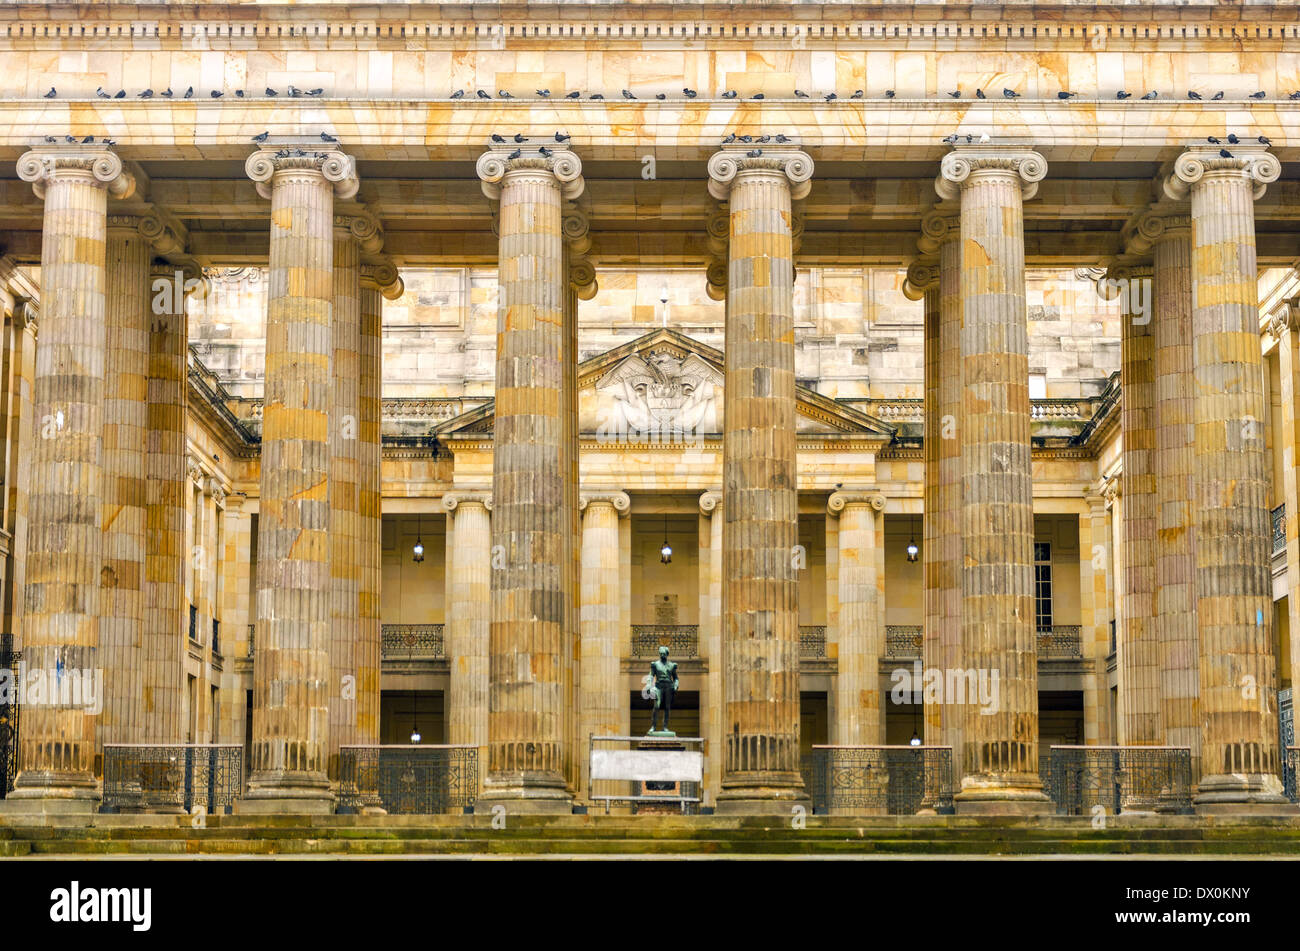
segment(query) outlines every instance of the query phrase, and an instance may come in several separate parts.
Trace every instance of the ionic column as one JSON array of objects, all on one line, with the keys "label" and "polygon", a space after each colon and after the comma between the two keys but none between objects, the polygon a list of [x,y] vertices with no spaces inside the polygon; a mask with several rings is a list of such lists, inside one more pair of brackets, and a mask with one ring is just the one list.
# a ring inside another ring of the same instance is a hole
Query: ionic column
[{"label": "ionic column", "polygon": [[151,309],[149,335],[146,456],[144,617],[140,653],[142,692],[141,734],[135,741],[161,745],[181,743],[186,739],[184,717],[184,638],[177,633],[188,629],[188,602],[185,594],[187,574],[191,571],[191,547],[187,540],[189,520],[188,505],[192,487],[187,442],[188,372],[188,330],[184,289],[189,281],[201,287],[197,272],[157,263],[150,268]]},{"label": "ionic column", "polygon": [[701,512],[708,521],[708,549],[701,553],[700,584],[699,641],[703,661],[707,666],[704,688],[700,701],[700,722],[705,751],[704,774],[705,797],[709,803],[716,803],[721,788],[724,736],[722,630],[722,539],[723,533],[722,492],[711,490],[700,494],[699,505]]},{"label": "ionic column", "polygon": [[1123,396],[1121,407],[1123,487],[1124,501],[1121,527],[1125,560],[1123,597],[1124,637],[1118,645],[1117,668],[1123,713],[1118,724],[1119,745],[1158,745],[1164,742],[1161,694],[1162,666],[1161,647],[1155,627],[1156,474],[1155,467],[1155,442],[1160,410],[1155,401],[1154,338],[1150,305],[1153,269],[1143,266],[1116,268],[1103,285],[1106,297],[1117,291],[1121,306],[1121,376]]},{"label": "ionic column", "polygon": [[328,684],[329,713],[328,776],[337,782],[339,746],[357,744],[359,670],[356,655],[360,637],[362,550],[360,499],[361,414],[360,410],[361,342],[360,338],[361,252],[374,253],[382,249],[383,238],[377,221],[367,213],[334,216],[333,249],[333,317],[332,328],[333,400],[330,415],[330,473],[329,484],[331,600],[330,677]]},{"label": "ionic column", "polygon": [[725,344],[727,406],[725,416],[723,479],[723,643],[726,755],[718,810],[728,812],[787,812],[793,802],[807,801],[799,766],[799,657],[797,579],[792,550],[798,541],[795,417],[792,202],[808,195],[813,166],[809,156],[792,148],[764,151],[761,157],[747,157],[745,149],[726,146],[709,160],[710,194],[729,203],[728,281]]},{"label": "ionic column", "polygon": [[254,735],[249,789],[240,807],[247,811],[329,812],[333,804],[327,778],[332,577],[330,567],[330,416],[332,411],[334,287],[333,199],[355,196],[358,186],[353,159],[335,148],[298,155],[265,147],[249,157],[245,167],[262,197],[272,200],[260,495],[257,642],[254,684]]},{"label": "ionic column", "polygon": [[1276,707],[1271,697],[1276,668],[1271,649],[1270,527],[1264,429],[1266,399],[1258,330],[1257,281],[1253,202],[1280,173],[1280,162],[1257,145],[1233,146],[1234,157],[1222,158],[1217,148],[1191,148],[1180,156],[1165,187],[1170,198],[1191,197],[1192,239],[1192,341],[1195,433],[1193,466],[1196,510],[1196,585],[1202,737],[1202,775],[1194,801],[1201,812],[1280,810],[1285,803],[1280,787]]},{"label": "ionic column", "polygon": [[449,743],[478,746],[481,758],[488,747],[491,527],[492,498],[486,492],[457,492],[443,497],[443,506],[453,521],[455,543],[448,549],[450,583],[447,604],[447,651],[450,664],[450,686],[446,708]]},{"label": "ionic column", "polygon": [[1154,602],[1152,609],[1159,650],[1156,660],[1160,678],[1161,722],[1165,744],[1191,747],[1194,779],[1198,776],[1201,738],[1195,579],[1194,446],[1194,393],[1192,347],[1191,218],[1183,212],[1158,208],[1140,217],[1131,247],[1151,251],[1153,262],[1151,293],[1146,297],[1152,317],[1155,425],[1154,456],[1155,509]]},{"label": "ionic column", "polygon": [[[43,328],[37,350],[34,405],[37,434],[32,450],[23,650],[28,671],[60,671],[59,676],[94,677],[100,668],[98,615],[102,560],[102,462],[106,295],[106,224],[108,196],[128,197],[135,183],[109,148],[42,146],[25,153],[18,162],[18,174],[44,202],[41,269]],[[71,703],[29,704],[24,711],[20,740],[20,770],[14,789],[2,807],[7,811],[89,811],[99,796],[92,771],[97,717],[87,715],[78,695]]]},{"label": "ionic column", "polygon": [[957,147],[944,159],[935,188],[944,199],[961,199],[961,225],[963,322],[961,332],[963,415],[960,421],[962,460],[963,615],[961,631],[967,667],[1000,679],[1000,704],[997,712],[968,716],[961,792],[955,796],[960,812],[1040,811],[1048,808],[1038,775],[1037,677],[1032,554],[1033,513],[1028,384],[1028,335],[1024,280],[1023,202],[1034,195],[1047,163],[1036,152],[989,146]]},{"label": "ionic column", "polygon": [[884,744],[882,706],[879,684],[879,646],[882,641],[882,613],[878,598],[877,579],[878,566],[883,554],[877,547],[877,514],[884,511],[885,497],[877,493],[847,490],[834,492],[828,499],[828,513],[838,517],[839,629],[838,671],[835,680],[836,703],[833,742],[839,745],[879,745]]},{"label": "ionic column", "polygon": [[1300,666],[1300,298],[1293,298],[1282,303],[1270,316],[1269,331],[1277,340],[1279,366],[1282,427],[1280,448],[1282,456],[1285,537],[1286,541],[1288,629],[1290,633],[1290,665],[1294,698]]},{"label": "ionic column", "polygon": [[620,609],[621,583],[619,568],[619,518],[630,514],[630,498],[622,491],[596,492],[584,491],[579,504],[582,514],[581,571],[581,643],[580,670],[581,698],[579,735],[581,770],[580,795],[586,799],[589,770],[587,752],[590,735],[630,735],[630,712],[622,682]]},{"label": "ionic column", "polygon": [[34,444],[33,401],[37,331],[37,307],[32,301],[15,301],[12,311],[11,390],[7,442],[9,483],[4,490],[7,495],[7,529],[11,535],[8,563],[5,575],[5,607],[4,630],[14,635],[14,650],[20,650],[28,542],[28,514],[32,449]]},{"label": "ionic column", "polygon": [[[380,736],[380,690],[382,655],[382,367],[382,317],[384,300],[398,300],[405,289],[396,267],[384,258],[360,266],[359,295],[359,356],[357,476],[358,534],[358,620],[353,659],[356,673],[355,721],[351,741],[358,744],[378,744]],[[363,811],[380,811],[378,803],[368,804]]]},{"label": "ionic column", "polygon": [[1098,495],[1089,495],[1084,499],[1087,509],[1078,516],[1082,655],[1090,667],[1083,675],[1084,744],[1088,745],[1107,744],[1109,711],[1106,660],[1109,653],[1109,599],[1106,569],[1109,531],[1103,501]]},{"label": "ionic column", "polygon": [[565,773],[572,752],[566,750],[566,659],[573,649],[565,625],[572,620],[573,542],[574,524],[567,393],[565,300],[568,282],[562,226],[563,200],[576,198],[582,192],[581,165],[576,156],[559,146],[549,157],[533,152],[513,160],[507,150],[489,150],[476,166],[486,195],[499,201],[499,310],[494,435],[489,714],[489,751],[483,808],[502,802],[515,811],[570,812],[571,800]]}]

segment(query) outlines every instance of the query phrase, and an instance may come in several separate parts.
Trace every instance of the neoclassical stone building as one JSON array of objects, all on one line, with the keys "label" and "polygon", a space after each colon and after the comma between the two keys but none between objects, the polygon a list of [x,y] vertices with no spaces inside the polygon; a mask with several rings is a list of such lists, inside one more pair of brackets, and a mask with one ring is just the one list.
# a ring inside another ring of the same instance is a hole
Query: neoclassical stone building
[{"label": "neoclassical stone building", "polygon": [[[563,814],[589,802],[588,738],[646,733],[642,678],[661,643],[681,665],[674,729],[704,739],[704,804],[721,812],[785,811],[808,800],[814,747],[948,747],[958,813],[1040,813],[1052,808],[1041,777],[1053,746],[1185,748],[1198,811],[1285,812],[1291,675],[1300,659],[1298,416],[1300,31],[1289,3],[942,2],[919,4],[39,4],[0,8],[0,302],[3,306],[4,630],[29,671],[102,672],[101,709],[67,699],[21,703],[5,812],[90,811],[104,796],[106,745],[241,749],[240,812],[333,812],[349,750],[414,743],[476,748],[478,804]],[[994,682],[992,702],[894,689],[931,669]]]}]

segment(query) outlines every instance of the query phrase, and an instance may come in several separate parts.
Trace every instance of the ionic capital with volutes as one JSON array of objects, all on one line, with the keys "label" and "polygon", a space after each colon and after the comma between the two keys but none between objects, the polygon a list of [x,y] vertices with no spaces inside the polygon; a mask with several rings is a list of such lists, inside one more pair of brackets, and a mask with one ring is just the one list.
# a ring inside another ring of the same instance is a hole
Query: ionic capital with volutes
[{"label": "ionic capital with volutes", "polygon": [[245,164],[246,174],[255,184],[258,195],[269,200],[276,180],[301,176],[314,179],[319,176],[331,184],[337,199],[346,200],[354,197],[360,188],[354,158],[337,147],[313,148],[309,149],[274,146],[264,146],[249,156]]},{"label": "ionic capital with volutes", "polygon": [[936,191],[944,200],[956,200],[964,187],[983,176],[1003,176],[1015,179],[1020,183],[1023,200],[1029,200],[1036,194],[1038,183],[1046,177],[1047,163],[1042,155],[1030,149],[1019,149],[1003,145],[974,144],[955,146],[942,160],[939,174],[935,182]]}]

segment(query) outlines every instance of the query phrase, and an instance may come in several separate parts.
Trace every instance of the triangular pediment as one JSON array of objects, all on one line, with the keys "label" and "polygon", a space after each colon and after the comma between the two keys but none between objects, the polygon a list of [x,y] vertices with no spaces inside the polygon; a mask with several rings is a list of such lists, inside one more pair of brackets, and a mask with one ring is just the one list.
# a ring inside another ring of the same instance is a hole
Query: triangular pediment
[{"label": "triangular pediment", "polygon": [[[724,353],[672,329],[661,328],[582,362],[578,367],[579,429],[584,436],[684,433],[706,436],[722,433],[725,392]],[[894,437],[895,428],[874,417],[799,385],[796,389],[797,433],[801,435],[877,437],[887,442]],[[439,434],[484,434],[492,432],[495,401],[491,400],[438,426]]]}]

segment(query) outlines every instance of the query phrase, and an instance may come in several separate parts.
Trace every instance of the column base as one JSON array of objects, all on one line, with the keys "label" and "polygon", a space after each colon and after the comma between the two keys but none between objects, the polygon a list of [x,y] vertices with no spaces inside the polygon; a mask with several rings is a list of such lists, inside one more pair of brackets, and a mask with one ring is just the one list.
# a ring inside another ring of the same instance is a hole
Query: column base
[{"label": "column base", "polygon": [[959,816],[1046,816],[1055,813],[1055,804],[1042,790],[1041,783],[1034,781],[1008,782],[1002,778],[991,780],[965,778],[961,791],[953,796],[955,814]]},{"label": "column base", "polygon": [[250,780],[246,794],[234,803],[233,813],[247,815],[326,815],[334,813],[335,799],[324,773],[275,771],[255,774]]},{"label": "column base", "polygon": [[484,782],[484,791],[476,801],[474,808],[474,815],[493,815],[493,809],[498,806],[504,807],[506,815],[572,815],[574,806],[574,796],[563,781],[548,776],[540,778],[520,778],[516,775],[503,782],[489,779]]},{"label": "column base", "polygon": [[1280,778],[1270,774],[1220,774],[1203,778],[1197,786],[1197,791],[1192,800],[1196,815],[1265,817],[1270,816],[1290,817],[1300,814],[1300,805],[1290,802],[1284,794]]},{"label": "column base", "polygon": [[715,815],[748,815],[789,817],[795,807],[801,807],[811,814],[812,802],[798,774],[788,777],[779,773],[769,782],[729,784],[725,782],[716,800]]},{"label": "column base", "polygon": [[0,813],[11,815],[41,815],[88,816],[94,813],[102,799],[99,785],[90,774],[55,772],[22,773],[16,778],[15,787],[0,803]]}]

